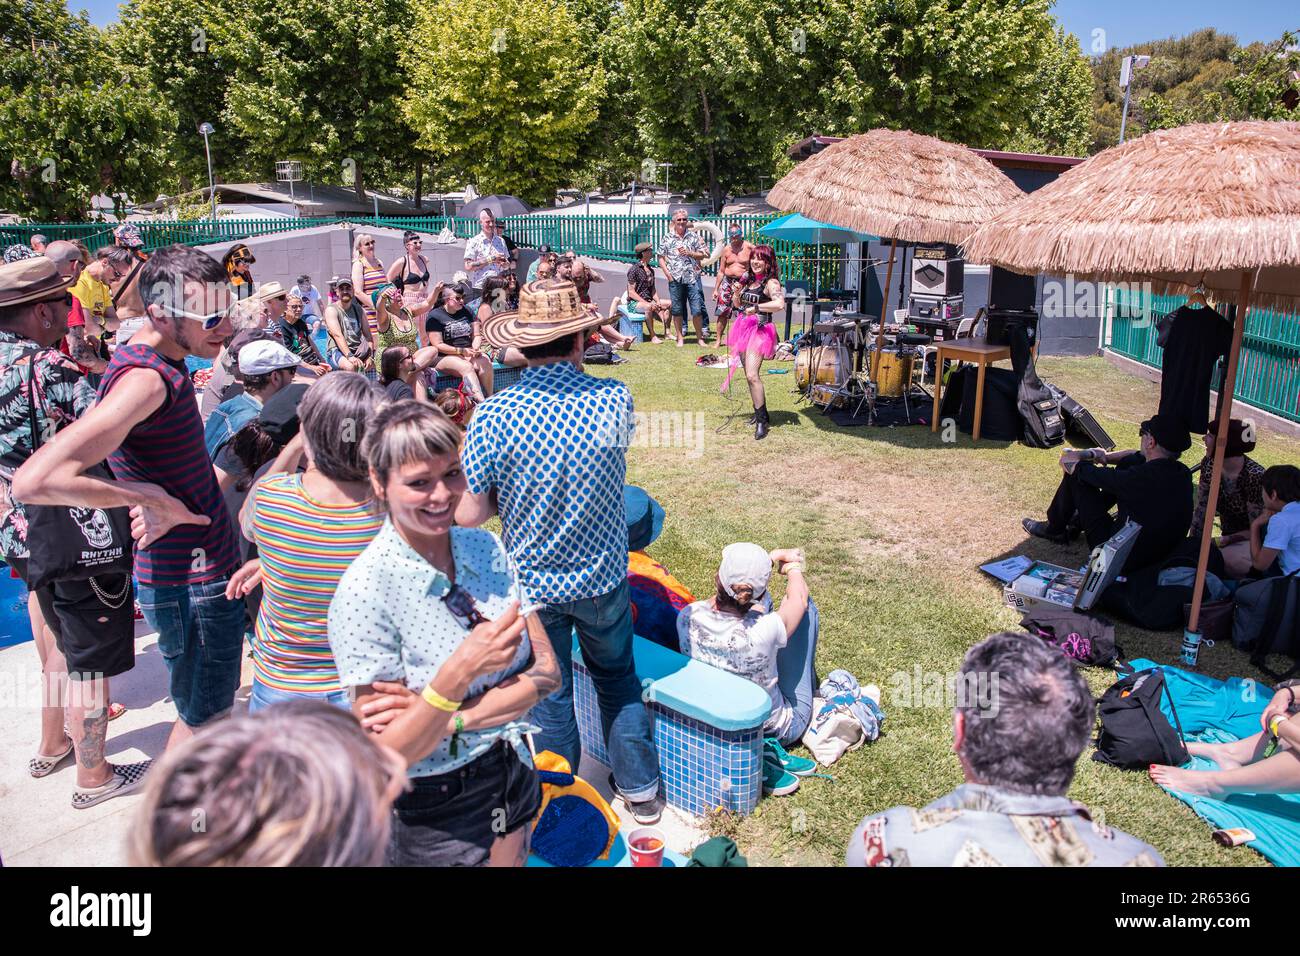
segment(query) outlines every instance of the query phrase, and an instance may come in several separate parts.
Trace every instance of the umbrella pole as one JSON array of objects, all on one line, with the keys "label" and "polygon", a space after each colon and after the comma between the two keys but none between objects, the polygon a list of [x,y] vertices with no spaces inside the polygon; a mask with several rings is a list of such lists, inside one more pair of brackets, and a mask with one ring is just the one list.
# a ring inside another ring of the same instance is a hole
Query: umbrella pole
[{"label": "umbrella pole", "polygon": [[886,281],[882,298],[882,307],[875,352],[872,359],[870,380],[878,383],[879,366],[881,361],[887,312],[889,307],[889,296],[892,283],[892,275],[895,259],[897,240],[891,237],[890,254],[888,262]]},{"label": "umbrella pole", "polygon": [[1209,489],[1196,575],[1187,628],[1189,633],[1198,633],[1199,618],[1202,602],[1202,593],[1208,569],[1208,562],[1223,466],[1227,444],[1228,430],[1244,328],[1253,284],[1253,271],[1244,270],[1238,297],[1236,318],[1224,381],[1220,383],[1220,411],[1216,428],[1216,437],[1211,484]]}]

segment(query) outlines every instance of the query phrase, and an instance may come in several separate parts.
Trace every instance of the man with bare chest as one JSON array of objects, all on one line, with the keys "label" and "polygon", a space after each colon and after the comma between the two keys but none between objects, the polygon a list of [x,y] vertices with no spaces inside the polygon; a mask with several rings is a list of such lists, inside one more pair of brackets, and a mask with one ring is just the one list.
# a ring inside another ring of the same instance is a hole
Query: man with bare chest
[{"label": "man with bare chest", "polygon": [[724,247],[719,265],[719,270],[715,293],[715,309],[717,333],[715,347],[722,347],[725,340],[725,333],[733,308],[734,290],[746,280],[754,246],[743,238],[743,231],[738,223],[732,222],[728,229],[728,243]]}]

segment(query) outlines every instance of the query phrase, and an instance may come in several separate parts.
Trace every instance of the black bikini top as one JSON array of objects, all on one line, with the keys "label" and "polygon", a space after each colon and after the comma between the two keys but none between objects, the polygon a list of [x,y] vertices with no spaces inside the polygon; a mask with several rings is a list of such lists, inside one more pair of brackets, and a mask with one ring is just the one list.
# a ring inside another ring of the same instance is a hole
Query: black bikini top
[{"label": "black bikini top", "polygon": [[402,271],[406,273],[404,277],[400,272],[394,284],[399,290],[403,290],[406,285],[412,285],[427,284],[430,278],[430,274],[426,259],[425,266],[425,271],[419,275],[410,270],[409,261],[409,255],[403,259],[403,269]]}]

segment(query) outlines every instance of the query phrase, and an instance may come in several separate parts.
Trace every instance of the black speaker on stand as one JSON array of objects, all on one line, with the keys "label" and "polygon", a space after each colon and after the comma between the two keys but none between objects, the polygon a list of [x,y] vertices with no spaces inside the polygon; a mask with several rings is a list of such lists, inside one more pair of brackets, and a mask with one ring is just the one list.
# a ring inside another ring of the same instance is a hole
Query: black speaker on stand
[{"label": "black speaker on stand", "polygon": [[990,267],[988,301],[988,309],[1015,312],[1035,311],[1036,305],[1037,277],[1033,275],[1023,275],[995,266]]}]

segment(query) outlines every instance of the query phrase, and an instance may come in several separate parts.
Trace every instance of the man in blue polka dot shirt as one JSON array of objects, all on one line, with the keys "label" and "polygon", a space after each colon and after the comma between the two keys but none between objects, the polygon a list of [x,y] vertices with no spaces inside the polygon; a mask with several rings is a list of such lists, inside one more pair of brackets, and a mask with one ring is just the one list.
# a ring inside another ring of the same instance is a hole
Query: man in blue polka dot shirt
[{"label": "man in blue polka dot shirt", "polygon": [[457,524],[476,527],[496,513],[501,517],[504,541],[528,600],[537,605],[561,666],[562,689],[533,708],[532,718],[541,728],[536,747],[559,753],[576,769],[582,753],[573,701],[572,644],[574,631],[597,693],[603,732],[619,794],[639,823],[657,822],[663,807],[651,719],[644,706],[633,660],[631,607],[627,579],[627,533],[623,497],[627,448],[634,426],[631,392],[623,382],[587,375],[580,368],[588,331],[602,320],[582,307],[572,282],[539,282],[523,288],[519,311],[494,314],[483,325],[483,336],[495,346],[518,346],[530,363],[517,384],[487,399],[475,412],[465,438],[462,461],[469,489],[457,511]]}]

